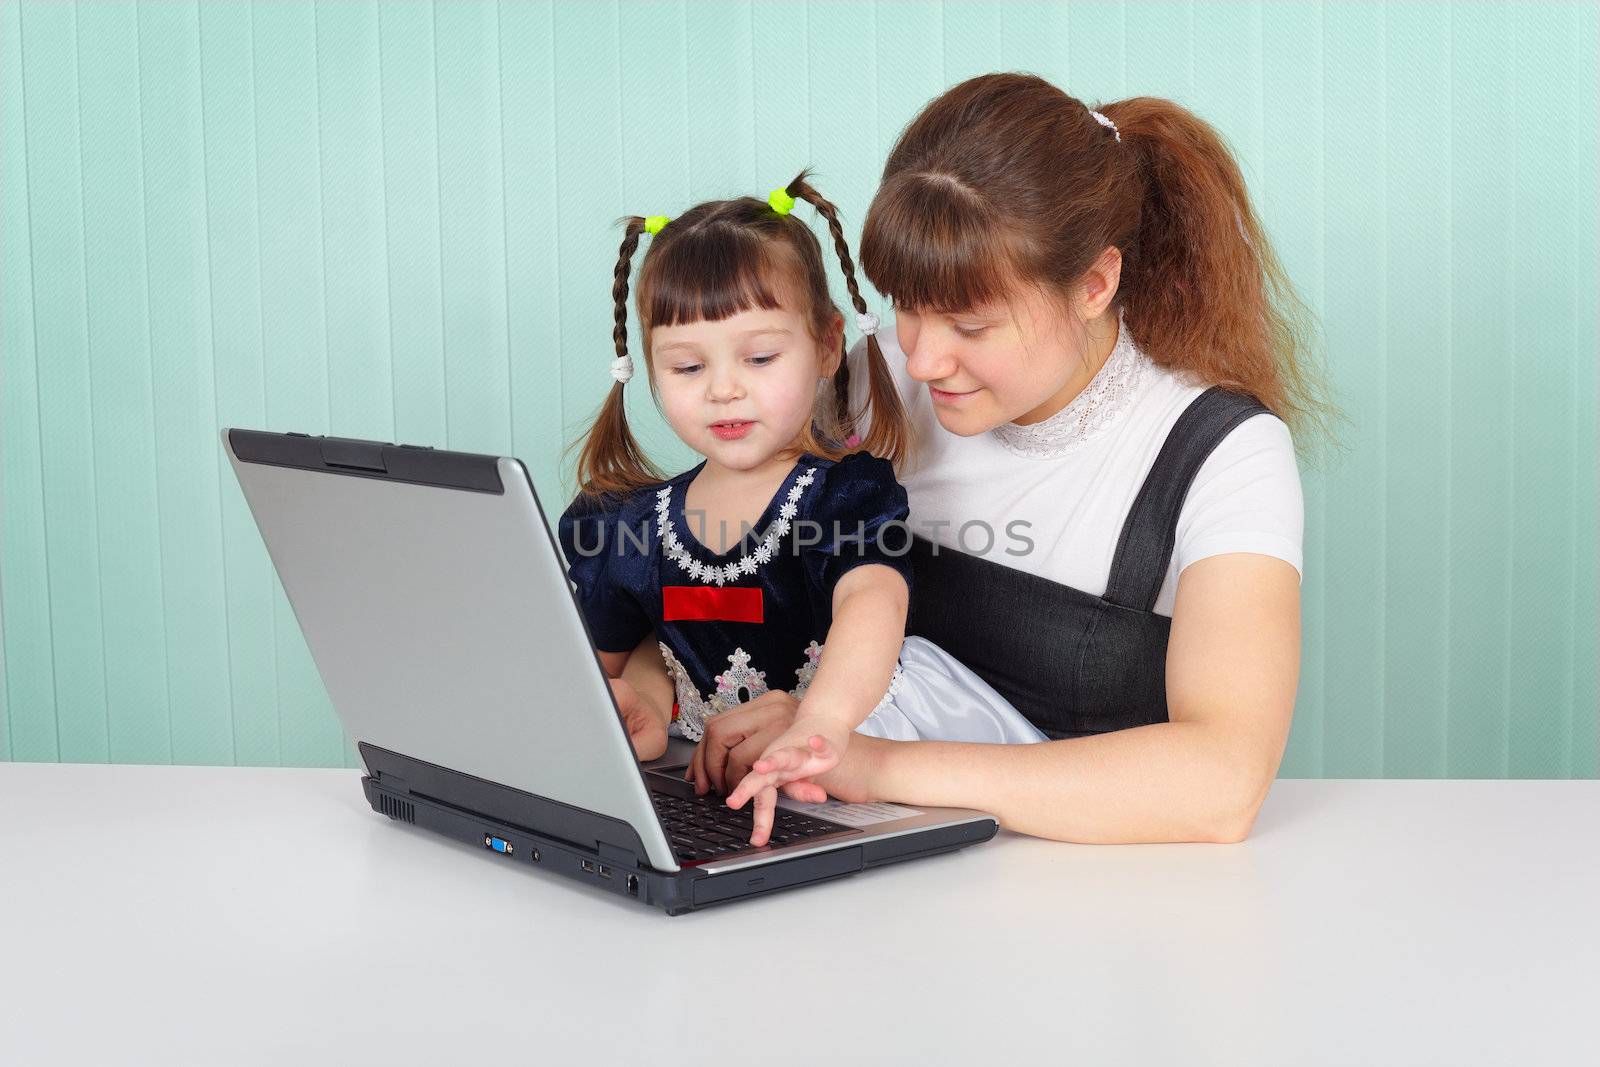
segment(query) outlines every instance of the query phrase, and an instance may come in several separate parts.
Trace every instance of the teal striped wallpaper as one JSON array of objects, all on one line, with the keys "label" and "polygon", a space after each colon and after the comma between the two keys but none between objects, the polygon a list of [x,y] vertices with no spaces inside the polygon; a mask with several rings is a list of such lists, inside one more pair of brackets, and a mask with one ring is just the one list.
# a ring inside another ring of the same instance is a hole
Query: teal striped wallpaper
[{"label": "teal striped wallpaper", "polygon": [[[1199,111],[1232,141],[1291,274],[1324,317],[1332,375],[1352,426],[1346,455],[1307,477],[1304,681],[1284,774],[1318,776],[1593,776],[1596,772],[1596,8],[1593,4],[1115,3],[358,3],[2,3],[0,71],[0,616],[5,678],[0,757],[24,760],[330,765],[351,762],[314,668],[215,437],[226,423],[517,453],[552,499],[567,494],[558,455],[608,386],[609,281],[622,213],[675,213],[695,200],[768,190],[808,164],[857,229],[888,146],[915,109],[947,85],[983,70],[1032,69],[1089,102],[1165,94]],[[645,436],[672,465],[690,458],[644,406]]]}]

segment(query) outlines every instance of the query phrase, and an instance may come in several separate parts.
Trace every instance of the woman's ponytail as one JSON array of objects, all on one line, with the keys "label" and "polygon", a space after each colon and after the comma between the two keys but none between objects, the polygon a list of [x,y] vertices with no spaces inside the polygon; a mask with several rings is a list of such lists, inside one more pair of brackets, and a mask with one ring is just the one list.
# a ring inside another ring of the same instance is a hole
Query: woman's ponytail
[{"label": "woman's ponytail", "polygon": [[1126,246],[1119,298],[1130,309],[1129,326],[1141,348],[1198,374],[1207,381],[1253,395],[1293,428],[1315,422],[1325,433],[1332,413],[1318,361],[1312,359],[1317,337],[1315,317],[1293,287],[1250,202],[1244,178],[1230,149],[1212,126],[1178,104],[1162,98],[1138,97],[1099,108],[1115,123],[1123,142],[1106,150],[1130,152],[1143,197],[1134,238]]}]

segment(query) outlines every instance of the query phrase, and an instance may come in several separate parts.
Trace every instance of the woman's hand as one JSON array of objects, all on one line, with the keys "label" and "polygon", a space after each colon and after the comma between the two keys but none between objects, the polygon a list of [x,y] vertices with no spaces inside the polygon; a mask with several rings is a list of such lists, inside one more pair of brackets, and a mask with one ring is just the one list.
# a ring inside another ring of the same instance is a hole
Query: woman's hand
[{"label": "woman's hand", "polygon": [[656,759],[665,753],[667,746],[667,732],[665,718],[630,683],[619,677],[609,679],[613,695],[636,752],[637,759],[642,762]]},{"label": "woman's hand", "polygon": [[[790,729],[797,717],[799,702],[786,691],[772,690],[750,701],[706,719],[704,737],[697,746],[685,776],[701,795],[711,790],[723,792],[746,776],[751,766],[766,750],[771,743]],[[797,799],[816,801],[823,799],[820,789],[785,790]]]}]

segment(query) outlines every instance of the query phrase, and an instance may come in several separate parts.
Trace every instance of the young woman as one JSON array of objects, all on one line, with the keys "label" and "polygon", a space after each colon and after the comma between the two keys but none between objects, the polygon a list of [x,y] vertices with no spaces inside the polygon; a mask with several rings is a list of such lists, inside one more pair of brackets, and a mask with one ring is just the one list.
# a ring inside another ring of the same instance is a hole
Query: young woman
[{"label": "young woman", "polygon": [[[1246,836],[1274,776],[1287,738],[1298,676],[1302,500],[1292,435],[1312,435],[1327,412],[1306,356],[1305,314],[1268,246],[1236,164],[1213,128],[1171,101],[1139,97],[1093,110],[1037,77],[1001,73],[966,81],[932,102],[899,137],[866,220],[861,262],[871,282],[895,303],[894,329],[881,339],[913,429],[913,449],[898,471],[909,500],[915,578],[908,629],[946,650],[1050,739],[1036,744],[981,744],[857,737],[839,766],[814,780],[836,798],[984,808],[1018,832],[1082,842],[1237,841]],[[732,788],[794,719],[794,700],[772,692],[712,719],[697,757],[712,785]],[[627,668],[643,701],[665,699],[659,657],[634,655]]]}]

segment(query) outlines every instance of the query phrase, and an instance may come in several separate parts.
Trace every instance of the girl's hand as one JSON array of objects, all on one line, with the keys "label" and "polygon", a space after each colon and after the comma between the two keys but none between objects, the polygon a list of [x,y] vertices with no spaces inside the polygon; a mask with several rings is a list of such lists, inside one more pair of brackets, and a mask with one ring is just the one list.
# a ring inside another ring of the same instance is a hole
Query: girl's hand
[{"label": "girl's hand", "polygon": [[661,713],[652,705],[628,682],[620,678],[609,679],[612,692],[636,753],[637,759],[642,762],[658,758],[665,753],[667,746],[667,729],[665,720]]},{"label": "girl's hand", "polygon": [[758,846],[768,843],[774,819],[778,789],[794,783],[799,787],[789,791],[798,798],[819,802],[826,797],[810,780],[831,770],[839,764],[850,739],[850,731],[842,729],[836,721],[814,716],[801,715],[783,734],[771,741],[727,799],[728,807],[736,809],[754,799],[751,845]]}]

